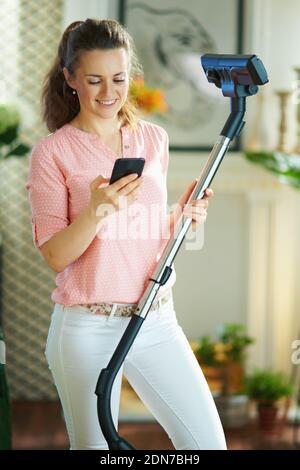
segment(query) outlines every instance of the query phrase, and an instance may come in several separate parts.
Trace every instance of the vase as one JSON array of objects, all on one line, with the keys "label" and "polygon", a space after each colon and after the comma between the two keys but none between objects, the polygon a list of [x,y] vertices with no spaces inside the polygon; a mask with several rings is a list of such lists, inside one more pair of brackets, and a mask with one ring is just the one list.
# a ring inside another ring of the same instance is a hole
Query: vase
[{"label": "vase", "polygon": [[270,432],[274,430],[276,426],[277,422],[278,408],[274,405],[268,405],[263,403],[259,403],[258,405],[257,403],[257,407],[259,422],[259,426],[261,430]]},{"label": "vase", "polygon": [[224,382],[223,393],[225,394],[236,393],[240,393],[242,389],[244,376],[244,368],[243,364],[234,361],[230,361],[224,365]]}]

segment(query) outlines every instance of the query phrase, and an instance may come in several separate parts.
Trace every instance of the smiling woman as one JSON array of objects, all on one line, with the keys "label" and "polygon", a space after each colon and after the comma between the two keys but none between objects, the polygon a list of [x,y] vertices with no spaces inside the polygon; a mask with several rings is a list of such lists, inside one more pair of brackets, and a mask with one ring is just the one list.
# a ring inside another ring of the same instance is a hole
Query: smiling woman
[{"label": "smiling woman", "polygon": [[[108,445],[99,427],[95,389],[99,373],[108,363],[125,329],[128,316],[133,314],[166,243],[166,233],[171,222],[167,209],[167,175],[169,156],[168,135],[164,128],[139,118],[138,110],[130,102],[128,91],[131,79],[138,74],[131,36],[117,21],[88,19],[72,23],[65,31],[58,48],[58,55],[47,76],[43,91],[44,119],[51,133],[34,146],[31,153],[29,179],[27,186],[32,212],[32,230],[34,243],[50,267],[57,273],[56,285],[51,298],[55,303],[46,345],[45,353],[62,405],[72,449],[107,449]],[[176,449],[222,449],[226,447],[223,431],[214,402],[198,363],[178,322],[173,305],[172,290],[177,275],[174,270],[152,303],[146,324],[124,365],[124,375],[169,434]],[[142,178],[132,173],[109,184],[115,161],[120,155],[128,158],[143,157],[145,162]],[[203,223],[209,196],[204,195],[201,206],[191,205],[188,216],[198,223]],[[112,392],[112,411],[116,425],[118,420],[122,368]],[[196,182],[193,181],[180,201],[187,200]],[[124,215],[124,197],[133,210]],[[139,210],[143,219],[139,227]],[[105,230],[114,235],[107,238]]]}]

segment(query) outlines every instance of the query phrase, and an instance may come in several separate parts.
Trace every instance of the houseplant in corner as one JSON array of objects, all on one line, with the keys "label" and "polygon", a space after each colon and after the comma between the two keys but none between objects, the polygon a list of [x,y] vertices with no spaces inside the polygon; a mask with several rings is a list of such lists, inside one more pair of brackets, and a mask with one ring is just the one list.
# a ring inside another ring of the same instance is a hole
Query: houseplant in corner
[{"label": "houseplant in corner", "polygon": [[[19,140],[18,136],[20,123],[20,115],[15,105],[3,103],[0,106],[0,162],[13,156],[22,157],[26,155],[30,148]],[[11,449],[11,414],[9,394],[6,376],[5,361],[5,346],[2,328],[2,305],[1,303],[0,318],[0,449]],[[6,192],[2,184],[2,181],[7,180],[5,172],[1,166],[1,174],[2,180],[0,185],[1,193],[2,198]],[[1,251],[0,264],[1,280],[2,278],[2,233],[0,233],[0,239]],[[4,227],[2,217],[0,217],[0,229]],[[7,209],[6,199],[4,204],[0,204]],[[0,210],[0,215],[2,214],[2,210]]]},{"label": "houseplant in corner", "polygon": [[[5,102],[1,103],[0,124],[0,230],[3,241],[2,248],[2,282],[3,292],[2,299],[4,323],[3,327],[7,346],[7,374],[10,378],[10,392],[13,397],[22,389],[22,397],[29,400],[43,398],[57,399],[57,393],[52,384],[51,374],[47,373],[47,365],[44,357],[40,353],[46,338],[48,326],[48,311],[51,306],[47,299],[47,295],[53,284],[54,273],[41,258],[33,243],[31,223],[31,213],[26,185],[28,178],[31,146],[35,143],[39,133],[40,121],[34,109],[27,100],[16,96],[8,97]],[[25,319],[29,316],[35,319],[33,324]]]},{"label": "houseplant in corner", "polygon": [[289,404],[289,399],[292,394],[293,389],[285,374],[280,372],[275,372],[270,369],[255,369],[252,373],[245,378],[245,390],[250,399],[254,400],[256,403],[260,428],[267,431],[273,430],[278,422],[278,409],[279,411],[278,401],[283,398],[286,398],[285,412],[283,418],[285,418]]}]

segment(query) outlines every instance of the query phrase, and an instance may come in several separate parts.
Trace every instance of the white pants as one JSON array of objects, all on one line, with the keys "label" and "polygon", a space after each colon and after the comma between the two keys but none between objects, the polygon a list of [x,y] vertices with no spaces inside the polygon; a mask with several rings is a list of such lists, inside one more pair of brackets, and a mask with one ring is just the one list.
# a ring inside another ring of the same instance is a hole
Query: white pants
[{"label": "white pants", "polygon": [[[183,450],[206,449],[227,449],[222,426],[209,388],[187,339],[178,324],[172,298],[155,311],[149,312],[115,380],[112,392],[111,405],[113,419],[117,430],[122,372],[138,395],[167,433],[175,448]],[[93,314],[83,307],[66,307],[56,303],[51,319],[45,353],[62,405],[70,442],[70,449],[109,449],[99,426],[97,411],[97,398],[95,388],[101,370],[106,367],[130,319],[126,317],[111,317]]]}]

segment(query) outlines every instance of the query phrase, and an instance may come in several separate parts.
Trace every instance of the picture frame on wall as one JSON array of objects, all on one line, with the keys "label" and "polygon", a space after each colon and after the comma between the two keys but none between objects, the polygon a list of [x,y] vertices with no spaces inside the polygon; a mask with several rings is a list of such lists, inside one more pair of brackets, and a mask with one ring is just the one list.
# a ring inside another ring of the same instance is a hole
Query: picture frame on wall
[{"label": "picture frame on wall", "polygon": [[[243,22],[244,0],[188,0],[184,3],[179,0],[165,0],[161,1],[145,0],[119,0],[119,21],[124,24],[133,38],[138,58],[143,67],[145,84],[150,87],[157,88],[163,92],[168,106],[167,113],[146,114],[143,118],[165,128],[168,133],[170,141],[170,151],[210,151],[222,129],[230,111],[230,99],[223,97],[221,91],[208,82],[201,65],[201,56],[206,53],[239,54],[243,53]],[[232,143],[230,149],[236,152],[242,146],[238,137]]]}]

